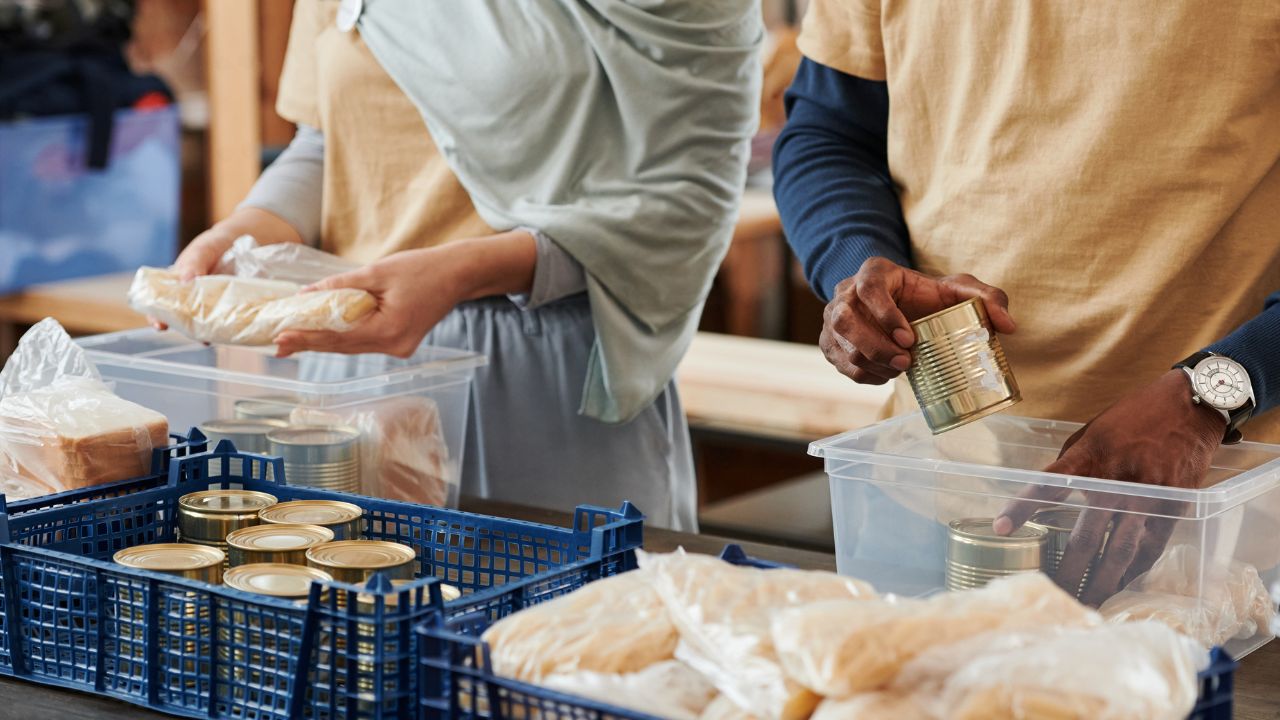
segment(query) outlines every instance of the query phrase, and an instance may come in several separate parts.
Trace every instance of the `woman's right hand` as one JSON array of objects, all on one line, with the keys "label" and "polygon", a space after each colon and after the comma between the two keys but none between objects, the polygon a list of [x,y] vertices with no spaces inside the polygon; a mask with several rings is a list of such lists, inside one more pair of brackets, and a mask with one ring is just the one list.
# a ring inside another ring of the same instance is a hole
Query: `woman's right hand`
[{"label": "woman's right hand", "polygon": [[1015,324],[1008,310],[1008,297],[1002,290],[981,282],[969,274],[932,277],[898,265],[882,257],[872,257],[865,262],[857,273],[838,284],[833,298],[824,311],[824,322],[819,344],[828,361],[843,374],[862,384],[883,384],[908,368],[912,360],[910,350],[916,340],[909,322],[972,298],[982,298],[994,329],[1001,333],[1014,333]]}]

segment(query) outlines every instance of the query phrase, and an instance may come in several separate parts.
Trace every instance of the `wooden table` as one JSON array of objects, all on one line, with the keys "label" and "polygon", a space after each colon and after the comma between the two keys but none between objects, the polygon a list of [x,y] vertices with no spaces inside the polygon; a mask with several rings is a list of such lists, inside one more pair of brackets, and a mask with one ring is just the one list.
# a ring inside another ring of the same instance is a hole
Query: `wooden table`
[{"label": "wooden table", "polygon": [[[158,720],[169,716],[147,711],[117,700],[23,682],[9,678],[0,678],[0,719],[39,720],[54,718],[65,720],[84,720],[120,717]],[[1236,700],[1235,717],[1239,720],[1280,720],[1280,642],[1273,642],[1245,659],[1236,674]],[[710,535],[695,535],[646,527],[645,534],[645,549],[658,552],[668,552],[680,547],[692,552],[716,554],[731,540]],[[571,523],[569,514],[500,502],[463,498],[463,510],[563,526]],[[835,570],[835,561],[833,555],[779,546],[739,542],[750,555],[809,569]]]}]

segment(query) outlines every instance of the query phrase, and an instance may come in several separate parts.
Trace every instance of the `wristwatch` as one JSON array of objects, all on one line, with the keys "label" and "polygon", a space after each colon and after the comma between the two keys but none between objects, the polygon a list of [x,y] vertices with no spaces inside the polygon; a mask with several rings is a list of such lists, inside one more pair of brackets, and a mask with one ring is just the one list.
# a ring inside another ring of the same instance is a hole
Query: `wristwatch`
[{"label": "wristwatch", "polygon": [[1194,403],[1205,405],[1221,414],[1228,424],[1222,444],[1234,444],[1240,442],[1243,438],[1240,428],[1250,417],[1256,405],[1254,393],[1248,373],[1243,366],[1227,357],[1203,350],[1174,365],[1186,373],[1191,383]]}]

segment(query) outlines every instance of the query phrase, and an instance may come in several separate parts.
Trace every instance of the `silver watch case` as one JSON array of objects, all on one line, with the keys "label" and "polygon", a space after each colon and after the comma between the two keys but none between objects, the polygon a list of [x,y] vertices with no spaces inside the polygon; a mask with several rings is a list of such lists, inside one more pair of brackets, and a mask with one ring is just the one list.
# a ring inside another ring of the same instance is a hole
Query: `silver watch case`
[{"label": "silver watch case", "polygon": [[[1181,368],[1187,375],[1192,387],[1192,401],[1206,406],[1218,411],[1230,424],[1232,411],[1239,409],[1255,398],[1250,378],[1244,367],[1235,361],[1220,355],[1211,355],[1201,360],[1194,368],[1184,366]],[[1224,400],[1221,393],[1214,393],[1211,383],[1214,377],[1218,377],[1218,384],[1228,383],[1236,390],[1230,398]]]}]

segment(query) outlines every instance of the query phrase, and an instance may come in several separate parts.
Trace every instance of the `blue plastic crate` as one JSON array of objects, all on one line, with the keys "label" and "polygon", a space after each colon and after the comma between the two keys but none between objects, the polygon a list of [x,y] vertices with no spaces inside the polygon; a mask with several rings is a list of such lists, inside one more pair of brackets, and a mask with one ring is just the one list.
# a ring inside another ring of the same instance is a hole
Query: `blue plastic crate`
[{"label": "blue plastic crate", "polygon": [[[420,717],[424,720],[477,720],[481,718],[539,718],[543,720],[662,720],[651,715],[548,689],[492,673],[488,646],[478,638],[493,621],[482,613],[447,618],[434,617],[416,629],[421,644],[422,682],[423,697]],[[1200,676],[1200,698],[1189,720],[1232,720],[1233,674],[1237,665],[1221,648],[1211,651],[1211,664]],[[767,569],[782,565],[750,557],[738,545],[727,545],[719,557],[733,564]],[[577,578],[577,587],[608,574],[598,563],[587,561],[566,569],[564,575]],[[530,600],[548,600],[555,596],[550,594]]]},{"label": "blue plastic crate", "polygon": [[[285,477],[281,461],[238,453],[225,440],[214,452],[184,457],[170,465],[167,484],[118,496],[81,501],[67,496],[60,505],[8,516],[0,526],[0,598],[5,613],[0,628],[0,673],[110,696],[180,716],[264,720],[304,718],[398,718],[413,715],[419,703],[419,644],[412,628],[431,618],[466,614],[497,615],[532,602],[528,598],[575,581],[560,576],[585,558],[603,566],[620,565],[642,541],[642,515],[627,503],[619,511],[580,506],[571,529],[287,485],[264,479]],[[418,550],[420,581],[395,588],[396,603],[378,599],[390,586],[379,576],[364,588],[338,583],[315,583],[309,601],[300,604],[119,566],[107,561],[118,549],[142,543],[174,541],[179,497],[208,487],[267,491],[282,500],[340,499],[363,507],[365,537],[400,542]],[[464,597],[446,605],[440,597],[439,579],[461,588]],[[375,603],[356,602],[362,591]]]}]

